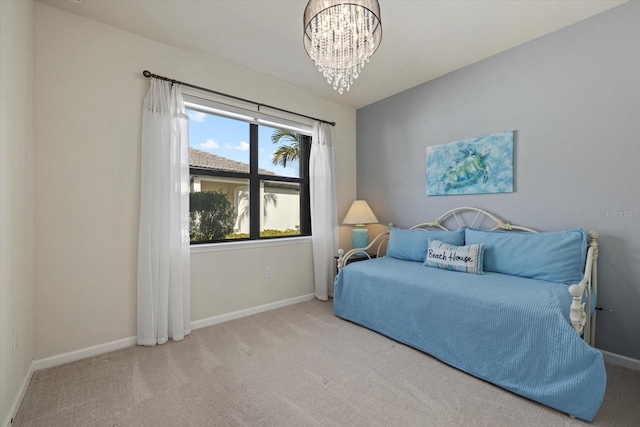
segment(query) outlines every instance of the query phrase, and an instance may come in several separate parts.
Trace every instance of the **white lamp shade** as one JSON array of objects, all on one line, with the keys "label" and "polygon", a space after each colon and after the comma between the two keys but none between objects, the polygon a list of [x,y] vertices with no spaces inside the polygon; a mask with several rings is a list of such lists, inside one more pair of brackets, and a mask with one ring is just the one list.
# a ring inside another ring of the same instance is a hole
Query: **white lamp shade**
[{"label": "white lamp shade", "polygon": [[353,203],[343,221],[343,224],[366,224],[377,223],[379,222],[377,218],[365,200],[357,200],[353,202]]}]

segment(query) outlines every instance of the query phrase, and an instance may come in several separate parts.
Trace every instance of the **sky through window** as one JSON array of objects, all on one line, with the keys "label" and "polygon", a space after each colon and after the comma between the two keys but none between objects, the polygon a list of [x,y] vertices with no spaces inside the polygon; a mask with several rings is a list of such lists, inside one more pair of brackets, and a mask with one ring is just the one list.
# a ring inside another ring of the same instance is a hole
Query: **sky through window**
[{"label": "sky through window", "polygon": [[[193,148],[233,160],[249,164],[249,123],[192,110],[187,109],[189,120],[189,145]],[[278,175],[298,177],[299,173],[299,162],[288,162],[286,169],[279,165],[274,165],[272,161],[273,154],[281,144],[273,144],[270,139],[275,128],[259,125],[259,167],[273,172]]]}]

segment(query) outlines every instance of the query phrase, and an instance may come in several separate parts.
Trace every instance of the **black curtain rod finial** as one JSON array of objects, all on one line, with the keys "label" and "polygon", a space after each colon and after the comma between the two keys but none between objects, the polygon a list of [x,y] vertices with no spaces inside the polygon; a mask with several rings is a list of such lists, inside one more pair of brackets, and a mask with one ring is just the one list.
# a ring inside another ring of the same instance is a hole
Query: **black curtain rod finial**
[{"label": "black curtain rod finial", "polygon": [[147,78],[151,77],[152,74],[147,70],[144,70],[142,74],[143,74],[143,76]]}]

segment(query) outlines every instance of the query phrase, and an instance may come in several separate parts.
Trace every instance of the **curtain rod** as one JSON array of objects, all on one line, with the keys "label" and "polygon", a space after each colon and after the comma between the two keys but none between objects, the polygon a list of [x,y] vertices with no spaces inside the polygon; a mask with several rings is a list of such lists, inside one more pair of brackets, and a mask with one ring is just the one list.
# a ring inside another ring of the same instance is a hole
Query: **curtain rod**
[{"label": "curtain rod", "polygon": [[168,81],[174,84],[180,84],[180,85],[211,93],[217,95],[252,104],[258,106],[258,110],[262,107],[302,117],[321,122],[326,123],[332,126],[336,126],[336,123],[316,118],[302,114],[265,104],[239,97],[231,95],[205,88],[158,75],[152,73],[145,69],[142,74],[147,78],[155,78],[161,80]]}]

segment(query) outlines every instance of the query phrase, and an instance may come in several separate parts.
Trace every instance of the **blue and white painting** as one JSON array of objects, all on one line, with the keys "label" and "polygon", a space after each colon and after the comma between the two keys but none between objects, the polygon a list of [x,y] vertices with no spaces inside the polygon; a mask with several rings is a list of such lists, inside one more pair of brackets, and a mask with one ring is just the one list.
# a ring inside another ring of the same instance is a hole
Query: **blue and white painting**
[{"label": "blue and white painting", "polygon": [[426,191],[428,196],[441,195],[474,194],[500,193],[513,192],[513,154],[514,130],[452,142],[427,147],[427,164]]}]

